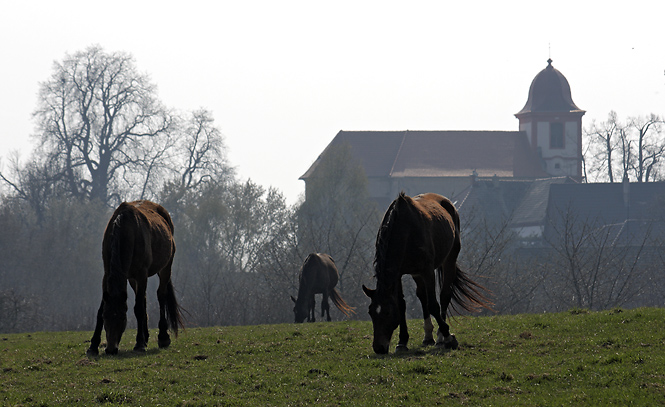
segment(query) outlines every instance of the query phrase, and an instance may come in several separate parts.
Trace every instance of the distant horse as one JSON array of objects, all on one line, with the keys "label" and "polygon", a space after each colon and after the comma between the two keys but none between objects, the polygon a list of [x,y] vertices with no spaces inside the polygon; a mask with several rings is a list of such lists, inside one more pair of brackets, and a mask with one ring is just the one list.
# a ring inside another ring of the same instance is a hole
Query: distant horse
[{"label": "distant horse", "polygon": [[101,337],[102,326],[105,330],[107,342],[106,354],[117,354],[119,344],[127,322],[127,282],[129,281],[136,298],[134,311],[137,322],[137,331],[135,351],[144,352],[149,338],[146,305],[146,290],[148,277],[158,274],[160,281],[157,293],[160,309],[158,344],[160,348],[167,348],[171,342],[168,332],[169,326],[177,337],[179,327],[184,327],[180,308],[177,303],[171,279],[171,270],[175,249],[173,234],[174,228],[169,213],[161,206],[149,201],[142,200],[128,203],[124,202],[116,209],[105,230],[102,246],[104,273],[102,285],[103,297],[97,315],[96,326],[87,355],[97,355]]},{"label": "distant horse", "polygon": [[290,297],[295,304],[294,311],[296,323],[302,323],[306,317],[308,322],[315,322],[315,294],[322,294],[321,317],[327,312],[327,321],[331,321],[329,310],[328,297],[331,297],[333,302],[338,309],[348,317],[351,313],[355,313],[354,308],[350,306],[344,301],[335,288],[338,281],[338,271],[333,260],[330,255],[319,253],[311,253],[305,260],[301,269],[299,283],[298,298]]},{"label": "distant horse", "polygon": [[[407,350],[408,335],[405,312],[406,308],[401,279],[403,275],[410,274],[416,283],[416,294],[422,305],[425,335],[423,345],[435,344],[433,337],[433,326],[430,315],[434,316],[439,326],[436,344],[447,348],[457,349],[458,343],[445,321],[447,309],[452,299],[465,310],[474,310],[480,307],[489,307],[490,303],[481,292],[484,288],[474,282],[462,272],[456,264],[461,245],[459,216],[453,204],[445,197],[431,193],[419,195],[413,198],[407,196],[402,192],[391,204],[384,216],[376,240],[376,251],[374,263],[378,287],[374,290],[363,286],[363,291],[371,300],[369,312],[372,319],[374,332],[373,349],[378,355],[387,353],[394,330],[399,326],[400,330],[397,351]],[[436,281],[438,276],[441,308],[436,298]]]}]

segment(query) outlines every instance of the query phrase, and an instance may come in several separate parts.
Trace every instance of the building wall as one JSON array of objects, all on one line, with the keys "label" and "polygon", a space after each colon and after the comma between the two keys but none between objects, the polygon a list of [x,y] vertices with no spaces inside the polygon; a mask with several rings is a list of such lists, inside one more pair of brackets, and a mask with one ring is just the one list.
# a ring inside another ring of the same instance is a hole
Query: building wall
[{"label": "building wall", "polygon": [[472,177],[448,177],[444,178],[428,177],[403,177],[405,178],[376,177],[368,178],[368,190],[370,197],[378,202],[381,209],[385,209],[397,196],[403,190],[408,196],[414,196],[423,193],[432,192],[440,194],[447,197],[451,197],[461,192],[470,186]]},{"label": "building wall", "polygon": [[578,151],[580,150],[578,129],[580,123],[573,121],[569,121],[563,122],[564,132],[564,148],[550,148],[550,128],[552,121],[538,121],[536,126],[537,130],[537,144],[542,158],[546,164],[546,170],[550,175],[557,176],[569,176],[576,177],[580,176],[579,171],[579,160]]}]

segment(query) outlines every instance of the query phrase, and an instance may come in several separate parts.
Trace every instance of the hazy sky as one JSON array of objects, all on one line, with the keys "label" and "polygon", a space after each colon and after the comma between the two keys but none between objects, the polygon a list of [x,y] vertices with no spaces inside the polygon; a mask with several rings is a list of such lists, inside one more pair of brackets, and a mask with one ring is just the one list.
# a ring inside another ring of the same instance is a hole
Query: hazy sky
[{"label": "hazy sky", "polygon": [[436,1],[207,1],[1,1],[0,6],[0,157],[19,149],[25,159],[29,156],[34,128],[32,117],[39,85],[51,75],[54,61],[98,43],[108,52],[123,51],[133,54],[139,70],[148,74],[158,88],[158,97],[168,106],[187,112],[202,107],[211,111],[224,136],[230,159],[240,177],[281,190],[292,204],[304,190],[304,182],[298,180],[339,130],[518,130],[518,121],[514,116],[525,104],[532,78],[547,65],[548,56],[569,81],[574,102],[587,112],[582,125],[604,120],[612,109],[622,117],[665,112],[665,1],[470,1],[466,2]]}]

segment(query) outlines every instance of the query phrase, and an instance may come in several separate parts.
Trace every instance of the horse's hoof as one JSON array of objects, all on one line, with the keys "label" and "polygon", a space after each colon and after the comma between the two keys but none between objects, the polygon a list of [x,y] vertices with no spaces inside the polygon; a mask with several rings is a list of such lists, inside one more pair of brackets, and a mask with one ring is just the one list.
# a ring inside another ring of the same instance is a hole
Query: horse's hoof
[{"label": "horse's hoof", "polygon": [[396,353],[405,352],[409,350],[407,346],[408,345],[398,344],[396,347]]},{"label": "horse's hoof", "polygon": [[458,343],[454,335],[450,335],[445,339],[441,342],[437,342],[436,346],[438,347],[442,347],[445,349],[451,349],[453,350],[458,349]]},{"label": "horse's hoof", "polygon": [[134,347],[133,351],[136,353],[146,353],[146,347],[144,346],[140,346],[138,345]]},{"label": "horse's hoof", "polygon": [[160,349],[164,349],[169,347],[171,343],[171,340],[169,339],[165,339],[167,340],[160,340],[158,341],[158,345]]},{"label": "horse's hoof", "polygon": [[98,349],[89,348],[86,352],[86,355],[90,357],[98,356],[99,354],[99,353]]},{"label": "horse's hoof", "polygon": [[118,348],[112,349],[107,348],[105,351],[106,354],[109,355],[117,355],[118,353]]},{"label": "horse's hoof", "polygon": [[433,338],[428,339],[424,340],[423,339],[422,346],[431,346],[435,344],[435,342]]}]

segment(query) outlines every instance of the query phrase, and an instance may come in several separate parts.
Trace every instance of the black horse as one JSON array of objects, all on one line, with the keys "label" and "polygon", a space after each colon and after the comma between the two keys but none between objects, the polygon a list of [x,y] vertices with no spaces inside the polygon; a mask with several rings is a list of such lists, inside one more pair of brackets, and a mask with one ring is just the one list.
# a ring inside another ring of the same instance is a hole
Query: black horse
[{"label": "black horse", "polygon": [[160,309],[158,344],[160,348],[168,347],[171,341],[168,332],[169,326],[177,337],[179,327],[184,327],[180,308],[177,302],[171,280],[171,268],[175,251],[173,235],[174,228],[169,213],[161,206],[149,201],[142,200],[128,203],[124,202],[114,212],[105,230],[102,246],[104,273],[102,285],[103,293],[101,304],[97,313],[97,323],[87,355],[98,355],[98,347],[101,341],[102,327],[106,332],[107,345],[106,354],[117,354],[119,344],[127,322],[127,282],[129,281],[136,298],[134,311],[137,322],[137,331],[135,351],[145,352],[149,335],[146,308],[146,290],[148,277],[158,274],[160,281],[157,293]]},{"label": "black horse", "polygon": [[330,255],[321,253],[311,253],[305,260],[301,268],[299,282],[298,298],[290,297],[295,304],[294,311],[296,323],[302,323],[306,317],[308,322],[315,322],[315,294],[322,294],[321,317],[327,312],[327,321],[331,320],[329,310],[328,297],[330,297],[337,308],[347,316],[354,312],[352,308],[344,301],[335,288],[338,281],[338,271],[335,265],[334,261]]},{"label": "black horse", "polygon": [[[445,197],[431,193],[419,195],[413,198],[407,196],[402,192],[391,204],[384,216],[376,240],[376,251],[374,263],[377,285],[375,291],[363,286],[364,293],[372,299],[369,309],[374,331],[373,348],[376,353],[387,354],[394,330],[399,326],[400,331],[397,351],[407,350],[408,336],[405,312],[406,308],[401,279],[403,275],[410,274],[416,282],[416,293],[422,305],[425,335],[423,345],[434,345],[433,326],[430,315],[434,316],[439,326],[436,344],[448,348],[457,349],[458,343],[445,321],[446,311],[452,299],[464,309],[471,310],[489,306],[489,300],[480,292],[485,289],[467,277],[457,266],[457,258],[461,247],[459,216],[453,204]],[[441,308],[436,298],[436,282],[438,276]]]}]

